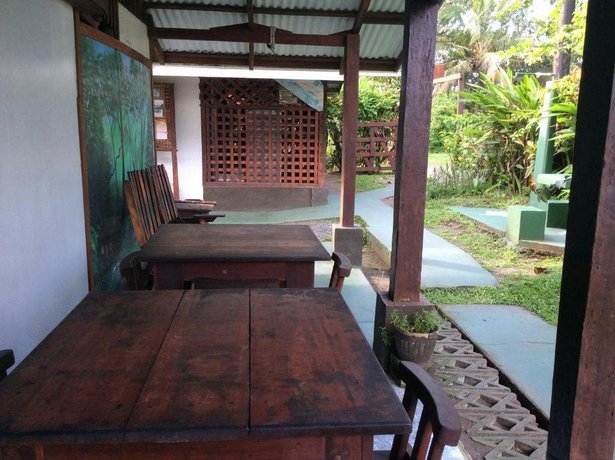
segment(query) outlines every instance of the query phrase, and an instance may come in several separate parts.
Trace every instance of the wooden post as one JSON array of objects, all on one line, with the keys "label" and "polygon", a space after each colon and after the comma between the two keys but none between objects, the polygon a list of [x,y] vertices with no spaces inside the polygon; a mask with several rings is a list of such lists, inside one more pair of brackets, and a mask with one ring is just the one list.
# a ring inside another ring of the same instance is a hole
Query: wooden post
[{"label": "wooden post", "polygon": [[615,438],[613,379],[615,358],[612,346],[615,275],[612,270],[615,253],[615,215],[613,210],[615,205],[615,122],[613,84],[615,60],[615,11],[610,0],[589,0],[587,22],[575,139],[574,173],[572,179],[555,356],[547,458],[552,459],[585,458],[612,458]]},{"label": "wooden post", "polygon": [[356,143],[358,124],[358,95],[359,51],[360,37],[356,34],[348,34],[346,40],[344,66],[343,115],[342,173],[340,207],[340,222],[342,227],[352,228],[354,224],[356,172]]},{"label": "wooden post", "polygon": [[389,299],[396,302],[419,302],[420,290],[425,200],[426,196],[427,161],[432,95],[432,89],[437,23],[437,14],[440,4],[423,1],[407,1],[402,64],[402,77],[396,165],[394,214]]}]

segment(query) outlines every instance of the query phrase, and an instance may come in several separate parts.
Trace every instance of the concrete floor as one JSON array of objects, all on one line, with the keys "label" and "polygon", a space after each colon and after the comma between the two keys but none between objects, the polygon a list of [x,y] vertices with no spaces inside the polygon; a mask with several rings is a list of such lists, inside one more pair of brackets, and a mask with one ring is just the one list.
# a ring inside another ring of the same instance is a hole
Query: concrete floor
[{"label": "concrete floor", "polygon": [[[550,404],[555,335],[556,328],[523,309],[515,306],[493,305],[443,305],[442,310],[472,342],[539,411],[548,419]],[[455,246],[425,230],[421,287],[487,286],[495,286],[497,280],[471,257]],[[393,195],[393,186],[356,195],[356,214],[367,222],[370,235],[390,254],[392,235],[393,209],[382,200]],[[324,206],[279,211],[247,213],[230,212],[219,223],[277,223],[336,218],[339,214],[339,195],[329,195],[329,203]],[[376,296],[369,282],[356,266],[344,285],[343,294],[368,341],[372,344]],[[500,230],[505,232],[505,218],[500,210],[456,208],[459,212]],[[318,262],[316,266],[316,286],[327,286],[331,267],[330,262]],[[565,232],[554,237],[557,245],[562,245],[565,238]],[[449,458],[463,458],[458,451],[454,451]],[[330,252],[331,243],[325,243]]]}]

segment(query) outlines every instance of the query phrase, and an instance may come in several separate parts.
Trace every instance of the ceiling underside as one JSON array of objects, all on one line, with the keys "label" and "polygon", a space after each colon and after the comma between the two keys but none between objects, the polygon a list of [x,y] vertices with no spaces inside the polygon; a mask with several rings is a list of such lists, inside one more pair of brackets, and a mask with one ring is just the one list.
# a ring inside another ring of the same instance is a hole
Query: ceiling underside
[{"label": "ceiling underside", "polygon": [[398,70],[403,38],[404,0],[161,0],[145,2],[149,19],[149,32],[154,51],[153,59],[161,63],[254,68],[283,68],[321,70],[341,69],[346,34],[360,34],[360,70],[393,71]]}]

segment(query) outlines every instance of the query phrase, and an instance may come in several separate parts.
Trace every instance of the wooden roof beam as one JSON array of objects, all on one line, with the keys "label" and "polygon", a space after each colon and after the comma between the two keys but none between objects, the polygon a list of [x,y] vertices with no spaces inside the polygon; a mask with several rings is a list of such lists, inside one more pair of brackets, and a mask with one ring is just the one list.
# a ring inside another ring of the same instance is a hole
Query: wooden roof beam
[{"label": "wooden roof beam", "polygon": [[[248,29],[253,32],[255,27],[254,16],[254,9],[253,0],[246,0],[246,4],[248,20]],[[249,53],[248,64],[249,70],[254,70],[254,42],[250,40],[249,45]]]},{"label": "wooden roof beam", "polygon": [[361,0],[361,5],[360,3],[359,9],[355,18],[355,22],[353,26],[352,31],[355,35],[359,33],[365,20],[365,17],[369,8],[371,0]]},{"label": "wooden roof beam", "polygon": [[[253,7],[253,14],[266,14],[271,15],[294,16],[334,17],[356,18],[359,11],[349,10],[325,10],[303,9],[280,8],[270,7]],[[150,1],[145,3],[145,7],[149,9],[167,9],[210,12],[245,13],[245,8],[238,6],[207,5],[197,4],[178,4]],[[366,11],[363,18],[363,24],[403,25],[404,12],[368,12]]]},{"label": "wooden roof beam", "polygon": [[[208,29],[160,28],[156,28],[156,36],[160,39],[172,39],[206,41],[213,41],[255,43],[270,43],[270,27],[258,24],[254,24],[254,29],[250,30],[248,24],[233,25]],[[343,47],[347,32],[343,32],[327,35],[303,34],[297,34],[281,29],[276,29],[275,36],[275,44],[320,46]]]},{"label": "wooden roof beam", "polygon": [[151,53],[152,53],[154,59],[161,64],[165,64],[164,53],[156,36],[156,31],[153,20],[152,16],[150,14],[146,14],[146,20],[147,30]]},{"label": "wooden roof beam", "polygon": [[[326,69],[339,70],[341,61],[341,57],[302,57],[282,56],[268,55],[270,56],[254,55],[254,67],[292,68],[303,69]],[[245,66],[250,54],[197,53],[190,52],[164,52],[165,62],[169,64],[212,65]],[[361,70],[381,71],[394,71],[395,60],[369,59],[360,59],[360,66]]]}]

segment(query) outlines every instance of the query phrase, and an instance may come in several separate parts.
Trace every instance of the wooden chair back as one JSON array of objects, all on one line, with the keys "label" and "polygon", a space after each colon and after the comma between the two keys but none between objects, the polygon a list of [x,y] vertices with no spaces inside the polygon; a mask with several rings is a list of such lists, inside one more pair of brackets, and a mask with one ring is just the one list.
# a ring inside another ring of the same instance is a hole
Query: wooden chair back
[{"label": "wooden chair back", "polygon": [[142,262],[140,258],[140,251],[136,251],[129,254],[122,259],[120,263],[120,272],[125,284],[125,288],[128,290],[139,290],[150,289],[153,284],[152,275],[152,267]]},{"label": "wooden chair back", "polygon": [[124,183],[124,189],[125,199],[138,244],[142,247],[162,224],[173,223],[208,223],[225,214],[214,214],[210,212],[214,208],[215,202],[198,202],[194,200],[182,204],[185,212],[188,216],[184,218],[180,216],[178,208],[174,199],[167,173],[163,165],[158,165],[147,168],[128,172],[128,178]]},{"label": "wooden chair back", "polygon": [[391,452],[375,452],[374,458],[395,460],[410,459],[421,459],[437,460],[441,459],[445,446],[456,446],[460,438],[462,428],[460,418],[456,409],[447,395],[443,392],[438,383],[417,364],[410,362],[401,362],[399,366],[399,374],[406,387],[402,403],[408,414],[409,418],[413,420],[419,399],[423,405],[423,409],[417,430],[414,445],[409,447],[409,435],[395,435]]},{"label": "wooden chair back", "polygon": [[149,168],[149,173],[151,174],[155,187],[155,198],[157,202],[162,221],[165,222],[175,222],[179,220],[179,215],[168,176],[164,165],[156,165]]},{"label": "wooden chair back", "polygon": [[128,173],[128,180],[124,181],[124,193],[125,199],[135,234],[136,239],[140,247],[143,247],[159,227],[162,223],[156,208],[155,202],[152,198],[152,184],[142,169],[137,171],[132,171]]},{"label": "wooden chair back", "polygon": [[329,284],[329,287],[334,287],[341,291],[344,283],[345,278],[349,276],[351,272],[352,268],[352,264],[348,257],[342,253],[338,252],[333,252],[331,258],[333,261],[333,267],[331,276]]},{"label": "wooden chair back", "polygon": [[2,381],[6,376],[9,368],[14,365],[15,361],[13,350],[7,349],[5,350],[0,350],[0,381]]}]

